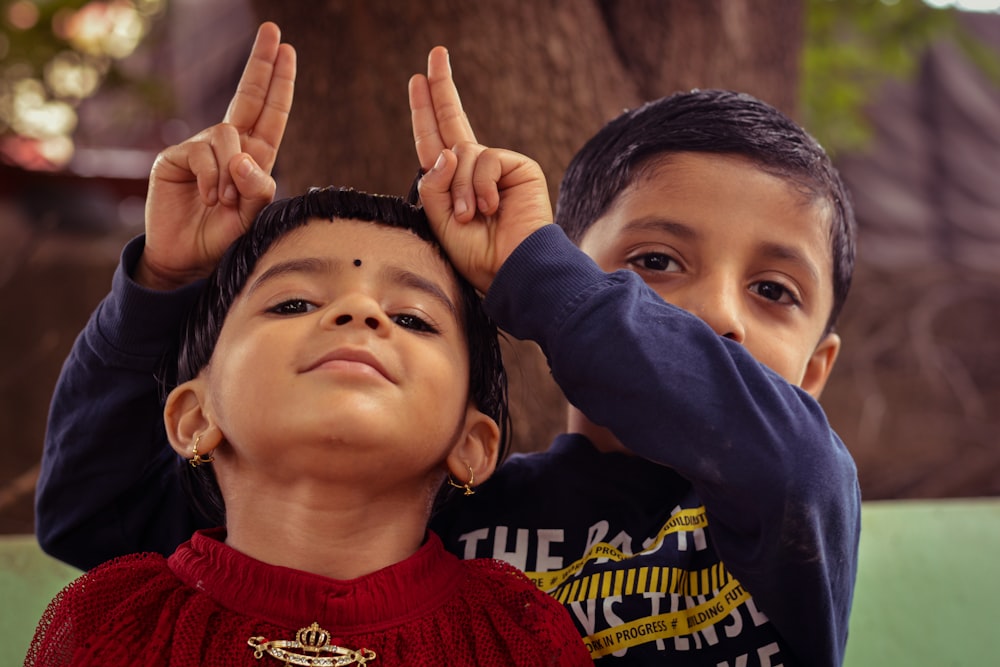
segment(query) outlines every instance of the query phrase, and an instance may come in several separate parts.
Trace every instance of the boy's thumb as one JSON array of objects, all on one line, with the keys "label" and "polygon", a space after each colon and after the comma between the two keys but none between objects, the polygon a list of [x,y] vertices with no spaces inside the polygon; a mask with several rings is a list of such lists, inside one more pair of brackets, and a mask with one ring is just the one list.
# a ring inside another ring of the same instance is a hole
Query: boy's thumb
[{"label": "boy's thumb", "polygon": [[230,173],[239,195],[238,202],[241,217],[248,222],[253,220],[259,211],[273,199],[276,189],[276,185],[274,179],[260,167],[249,155],[244,153],[236,156],[230,162]]}]

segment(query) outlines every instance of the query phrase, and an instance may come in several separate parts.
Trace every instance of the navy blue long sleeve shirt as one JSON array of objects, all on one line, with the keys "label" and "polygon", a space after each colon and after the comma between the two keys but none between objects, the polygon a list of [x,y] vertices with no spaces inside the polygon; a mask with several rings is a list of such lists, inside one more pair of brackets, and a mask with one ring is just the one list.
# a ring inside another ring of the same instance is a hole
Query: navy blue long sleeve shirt
[{"label": "navy blue long sleeve shirt", "polygon": [[[742,347],[721,337],[695,317],[664,302],[632,272],[604,273],[553,226],[528,238],[503,266],[487,296],[487,308],[507,332],[539,343],[566,398],[596,423],[609,427],[634,455],[599,453],[582,435],[561,435],[547,452],[512,457],[472,498],[458,498],[431,522],[450,550],[463,557],[499,557],[520,567],[568,608],[598,664],[823,665],[842,664],[855,575],[860,524],[860,502],[855,465],[814,399],[754,360]],[[128,271],[142,250],[140,238],[126,248],[111,290],[77,341],[63,369],[53,398],[36,506],[38,537],[46,552],[85,569],[122,553],[153,550],[168,554],[202,524],[186,499],[177,470],[177,457],[165,442],[156,378],[161,360],[199,286],[165,294],[143,290],[128,279]]]}]

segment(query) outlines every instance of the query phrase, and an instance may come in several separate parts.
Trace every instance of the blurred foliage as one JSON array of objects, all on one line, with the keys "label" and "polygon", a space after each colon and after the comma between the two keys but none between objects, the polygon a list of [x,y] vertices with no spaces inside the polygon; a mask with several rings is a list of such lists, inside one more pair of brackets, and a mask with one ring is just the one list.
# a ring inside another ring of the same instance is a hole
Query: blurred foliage
[{"label": "blurred foliage", "polygon": [[1000,86],[1000,54],[978,40],[964,27],[958,11],[953,8],[935,8],[920,0],[806,0],[807,22],[801,92],[803,121],[831,154],[864,148],[870,136],[870,128],[865,118],[864,107],[871,101],[879,86],[890,78],[904,80],[915,76],[923,55],[931,44],[947,38],[959,46],[967,57],[995,83]]},{"label": "blurred foliage", "polygon": [[147,36],[156,18],[164,12],[167,0],[0,0],[0,157],[29,168],[57,169],[66,164],[73,155],[73,137],[79,123],[78,106],[100,89],[120,92],[133,103],[122,105],[122,96],[106,112],[114,113],[115,106],[133,111],[163,106],[167,88],[149,79],[149,67],[139,67],[134,74],[128,68],[128,60]]},{"label": "blurred foliage", "polygon": [[[165,12],[167,0],[0,0],[0,157],[29,168],[61,168],[72,156],[80,103],[101,88],[103,97],[113,99],[100,112],[104,124],[122,129],[128,118],[154,117],[168,105],[168,87],[148,77],[151,68],[128,58],[147,36],[155,20]],[[1000,54],[970,35],[954,8],[936,8],[921,0],[806,0],[807,19],[801,91],[803,121],[832,154],[862,148],[871,134],[863,110],[879,86],[890,78],[905,79],[914,75],[929,44],[941,39],[952,39],[973,63],[1000,85]]]}]

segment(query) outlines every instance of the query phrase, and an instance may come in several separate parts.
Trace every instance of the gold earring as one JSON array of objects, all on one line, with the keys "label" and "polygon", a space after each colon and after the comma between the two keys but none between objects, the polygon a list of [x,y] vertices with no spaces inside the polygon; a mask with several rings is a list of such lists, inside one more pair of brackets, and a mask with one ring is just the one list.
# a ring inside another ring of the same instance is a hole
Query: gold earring
[{"label": "gold earring", "polygon": [[212,463],[214,460],[214,456],[210,453],[207,455],[199,455],[198,450],[198,444],[203,436],[200,433],[196,438],[192,448],[192,456],[188,461],[192,467],[196,468],[204,464]]},{"label": "gold earring", "polygon": [[471,467],[467,465],[470,473],[470,478],[468,482],[461,484],[456,483],[449,473],[447,483],[455,488],[463,490],[463,496],[470,496],[476,494],[472,487],[474,483],[474,472]]}]

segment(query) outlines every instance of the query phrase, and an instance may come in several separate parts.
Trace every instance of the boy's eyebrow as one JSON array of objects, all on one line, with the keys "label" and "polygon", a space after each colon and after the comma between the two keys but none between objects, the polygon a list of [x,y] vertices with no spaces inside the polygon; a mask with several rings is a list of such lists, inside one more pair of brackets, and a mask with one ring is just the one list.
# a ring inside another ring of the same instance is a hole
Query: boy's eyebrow
[{"label": "boy's eyebrow", "polygon": [[819,271],[813,262],[803,253],[793,246],[777,243],[766,242],[761,244],[761,248],[762,254],[766,257],[784,261],[789,261],[801,267],[808,272],[810,277],[814,283],[820,283],[820,278]]},{"label": "boy's eyebrow", "polygon": [[[275,264],[262,273],[251,285],[247,291],[248,298],[260,285],[281,276],[294,273],[313,274],[329,273],[340,263],[324,258],[308,257],[292,259]],[[383,276],[390,282],[425,293],[441,303],[457,318],[458,314],[456,306],[446,293],[436,283],[405,268],[394,266],[389,266],[382,269]]]},{"label": "boy's eyebrow", "polygon": [[665,218],[654,216],[648,216],[627,222],[624,226],[625,231],[663,231],[684,239],[693,239],[699,236],[698,232],[691,226]]}]

